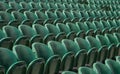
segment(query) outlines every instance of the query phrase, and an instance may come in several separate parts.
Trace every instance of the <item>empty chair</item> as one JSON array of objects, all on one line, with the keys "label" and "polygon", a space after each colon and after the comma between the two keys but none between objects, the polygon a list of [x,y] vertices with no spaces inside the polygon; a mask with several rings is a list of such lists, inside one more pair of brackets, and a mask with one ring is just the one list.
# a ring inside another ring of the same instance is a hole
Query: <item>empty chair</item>
[{"label": "empty chair", "polygon": [[40,3],[39,2],[40,8],[41,6],[43,11],[47,10],[51,9],[50,8],[47,3]]},{"label": "empty chair", "polygon": [[27,20],[23,21],[22,24],[25,24],[29,26],[33,26],[31,25],[36,22],[40,22],[37,17],[38,16],[34,15],[34,13],[27,11],[24,12],[25,17],[27,17]]},{"label": "empty chair", "polygon": [[78,73],[81,74],[98,74],[91,68],[85,67],[81,67],[78,69]]},{"label": "empty chair", "polygon": [[38,42],[42,41],[42,40],[41,36],[34,31],[30,26],[24,25],[19,25],[19,27],[18,28],[21,33],[25,36],[29,37],[30,39],[29,38],[29,42],[30,46],[33,42]]},{"label": "empty chair", "polygon": [[23,15],[23,14],[18,11],[14,11],[10,14],[14,17],[14,22],[13,20],[10,24],[9,22],[9,25],[17,27],[24,21],[28,19]]},{"label": "empty chair", "polygon": [[31,49],[29,47],[22,45],[16,45],[13,47],[13,51],[19,60],[24,61],[26,62],[27,66],[27,72],[26,70],[27,74],[42,74],[44,69],[44,60],[40,58],[35,58],[35,56]]},{"label": "empty chair", "polygon": [[43,38],[43,42],[46,43],[51,40],[55,40],[55,35],[53,33],[49,33],[49,31],[43,26],[39,24],[34,24],[32,27],[36,32],[38,34]]},{"label": "empty chair", "polygon": [[9,2],[9,6],[13,9],[11,10],[17,11],[18,9],[18,11],[23,9],[22,6],[21,7],[18,3],[14,2]]},{"label": "empty chair", "polygon": [[70,31],[70,30],[65,24],[61,23],[57,23],[56,26],[61,32],[65,32],[66,36],[67,39],[71,39],[72,40],[76,37],[76,33],[72,31]]},{"label": "empty chair", "polygon": [[87,36],[86,39],[91,47],[94,48],[94,47],[98,49],[98,59],[100,62],[104,62],[108,55],[108,50],[105,46],[101,46],[101,43],[95,38],[91,36]]},{"label": "empty chair", "polygon": [[116,50],[116,46],[115,45],[110,43],[110,42],[105,36],[101,35],[96,35],[96,39],[101,43],[101,45],[106,47],[106,45],[109,52],[108,56],[109,58],[113,58],[115,54],[114,51]]},{"label": "empty chair", "polygon": [[77,74],[75,72],[69,71],[63,71],[62,74]]},{"label": "empty chair", "polygon": [[13,17],[9,14],[11,13],[9,13],[2,11],[0,13],[0,25],[1,23],[0,28],[1,28],[6,25],[10,22],[13,21]]},{"label": "empty chair", "polygon": [[70,21],[66,16],[66,15],[61,12],[63,11],[55,11],[55,13],[57,16],[59,20],[58,24],[59,23],[65,23],[69,21]]},{"label": "empty chair", "polygon": [[75,38],[74,41],[79,47],[81,50],[83,49],[87,50],[87,57],[88,55],[86,63],[87,66],[92,66],[93,63],[97,61],[97,58],[98,52],[96,48],[91,48],[91,47],[87,41],[85,39],[81,38]]},{"label": "empty chair", "polygon": [[19,74],[26,73],[26,63],[22,61],[17,61],[17,57],[14,55],[12,51],[6,48],[2,48],[1,46],[0,51],[0,58],[1,56],[0,60],[0,64],[5,67],[6,74],[17,74],[15,73]]},{"label": "empty chair", "polygon": [[[39,6],[39,3],[37,2],[36,3],[34,2],[35,0],[34,1],[29,3],[31,7],[33,8],[33,13],[35,11],[43,9]],[[37,1],[37,0],[36,1]],[[38,1],[39,1],[39,0]]]},{"label": "empty chair", "polygon": [[50,23],[54,21],[53,20],[49,18],[48,17],[44,12],[36,11],[35,12],[35,16],[36,14],[37,18],[40,18],[38,19],[42,22],[38,24],[45,25],[46,23]]},{"label": "empty chair", "polygon": [[113,60],[109,59],[108,58],[105,62],[106,66],[112,71],[112,74],[119,74],[120,73],[119,66],[120,68],[120,64],[117,62]]},{"label": "empty chair", "polygon": [[28,43],[28,38],[22,35],[22,34],[16,27],[12,26],[4,26],[3,29],[4,32],[7,37],[11,37],[13,39],[14,43],[13,45],[19,44],[28,45],[27,41]]},{"label": "empty chair", "polygon": [[61,60],[61,69],[62,71],[67,70],[71,70],[73,67],[74,61],[73,63],[74,59],[74,54],[72,52],[68,52],[66,48],[60,43],[55,41],[49,41],[48,43],[48,47],[53,51],[55,55],[59,55],[62,59]]},{"label": "empty chair", "polygon": [[[58,22],[59,20],[57,16],[58,15],[56,15],[51,11],[46,11],[45,14],[49,17],[47,18],[51,20],[51,25],[53,23],[54,24]],[[47,22],[46,21],[46,23],[47,23]]]},{"label": "empty chair", "polygon": [[115,37],[111,34],[105,34],[105,36],[107,39],[107,41],[108,39],[110,43],[115,46],[115,48],[114,48],[112,52],[114,52],[113,58],[116,54],[117,56],[118,50],[118,48],[117,50],[116,46],[120,44],[117,43],[119,43]]},{"label": "empty chair", "polygon": [[32,8],[28,3],[24,2],[20,2],[19,5],[21,5],[24,10],[26,11],[32,9]]},{"label": "empty chair", "polygon": [[109,28],[107,29],[111,28],[111,27],[109,23],[105,21],[99,21],[103,24],[104,28]]},{"label": "empty chair", "polygon": [[80,30],[82,30],[86,32],[89,30],[88,26],[86,26],[88,25],[81,22],[76,22],[76,26],[80,28]]},{"label": "empty chair", "polygon": [[49,32],[54,34],[56,37],[55,39],[58,41],[60,41],[65,38],[66,38],[66,34],[64,32],[60,32],[60,30],[55,26],[51,24],[45,24],[46,30],[47,28]]},{"label": "empty chair", "polygon": [[112,74],[111,70],[104,64],[99,62],[97,62],[93,64],[93,68],[96,73],[99,74]]},{"label": "empty chair", "polygon": [[40,43],[36,42],[32,44],[32,49],[34,53],[35,53],[37,58],[44,58],[46,63],[45,64],[44,69],[44,73],[42,74],[49,74],[47,73],[52,74],[59,73],[60,63],[61,63],[60,58],[57,54],[56,56],[53,51],[46,45],[42,43]]},{"label": "empty chair", "polygon": [[0,11],[6,11],[11,8],[6,4],[8,3],[0,2],[0,8],[1,6]]},{"label": "empty chair", "polygon": [[50,3],[48,4],[50,8],[51,9],[55,10],[58,9],[55,3]]},{"label": "empty chair", "polygon": [[84,49],[80,49],[78,45],[73,41],[68,39],[63,39],[62,42],[63,45],[65,46],[67,50],[73,52],[75,55],[75,61],[73,62],[75,62],[74,66],[75,68],[73,69],[77,69],[81,66],[85,66],[87,59],[87,51]]},{"label": "empty chair", "polygon": [[66,23],[66,26],[72,31],[77,32],[75,33],[80,32],[80,29],[73,23]]}]

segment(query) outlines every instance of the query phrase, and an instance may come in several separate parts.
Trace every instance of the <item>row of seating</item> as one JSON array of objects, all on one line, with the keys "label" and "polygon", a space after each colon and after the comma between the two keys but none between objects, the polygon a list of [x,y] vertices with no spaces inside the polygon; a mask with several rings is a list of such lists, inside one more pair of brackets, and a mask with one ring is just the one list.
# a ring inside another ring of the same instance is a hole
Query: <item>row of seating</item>
[{"label": "row of seating", "polygon": [[[86,67],[80,67],[78,70],[78,74],[119,74],[120,72],[119,67],[120,69],[120,56],[118,56],[117,55],[116,60],[117,61],[109,59],[105,60],[105,64],[104,64],[100,62],[98,62],[94,63],[92,68]],[[77,74],[77,73],[70,71],[65,71],[61,74]]]},{"label": "row of seating", "polygon": [[0,2],[6,2],[6,3],[10,2],[14,2],[19,3],[20,2],[24,2],[29,3],[27,2],[32,2],[39,3],[37,2],[48,3],[78,3],[78,0],[0,0]]},{"label": "row of seating", "polygon": [[[83,23],[82,22],[72,23],[66,23],[66,25],[62,23],[57,23],[56,26],[51,24],[47,24],[44,26],[43,26],[39,24],[33,24],[32,26],[35,31],[43,37],[50,32],[50,33],[54,33],[56,35],[61,32],[65,32],[65,33],[70,35],[67,36],[71,38],[71,36],[70,32],[73,32],[71,31],[78,33],[77,36],[83,37],[84,39],[84,35],[83,35],[86,31],[86,35],[90,35],[94,36],[95,34],[99,34],[112,33],[116,32],[120,33],[120,29],[119,25],[120,27],[120,23],[119,19],[118,21],[113,20],[115,21],[108,20],[110,21],[99,21],[101,22],[95,21],[91,22],[87,21]],[[25,27],[26,25],[26,28],[24,29],[28,30],[28,35],[30,30],[31,32],[31,29],[25,24],[19,26],[23,26]],[[48,32],[47,30],[48,28]]]},{"label": "row of seating", "polygon": [[[86,10],[99,10],[105,8],[103,4],[103,6],[101,5],[96,5],[92,4],[94,5],[88,4],[89,5],[82,4],[76,3],[78,4],[70,4],[62,3],[64,4],[58,3],[35,3],[31,2],[29,3],[23,2],[17,3],[13,2],[7,3],[0,2],[0,7],[1,5],[0,11],[13,11],[14,9],[14,11],[22,9],[28,10],[32,9],[30,10],[43,10],[44,9],[45,10],[52,9],[56,10],[54,9],[58,9],[61,10],[59,9],[64,10],[66,9],[71,10],[81,10],[79,11]],[[119,10],[119,8],[120,10],[119,5],[115,5],[113,6],[109,5],[111,8],[112,10],[114,7],[114,11],[117,10]]]},{"label": "row of seating", "polygon": [[23,13],[17,12],[19,11],[15,11],[11,13],[12,14],[5,12],[0,12],[1,19],[0,24],[1,24],[0,27],[1,28],[6,25],[18,26],[21,24],[25,24],[31,26],[33,25],[31,24],[39,24],[43,25],[47,23],[55,24],[58,23],[65,23],[70,22],[74,23],[80,21],[78,22],[93,21],[108,20],[115,20],[113,19],[119,20],[120,17],[119,16],[120,14],[116,12],[104,12],[100,11],[94,12],[79,12],[75,11],[77,12],[74,11],[70,12],[66,11],[62,11],[62,14],[61,11],[55,11],[54,13],[50,11],[46,11],[45,13],[40,11],[37,11],[34,13],[27,11],[26,11]]},{"label": "row of seating", "polygon": [[[36,42],[32,44],[32,50],[31,48],[24,45],[14,45],[12,49],[13,53],[9,49],[0,47],[1,54],[0,55],[1,59],[0,60],[0,65],[2,65],[2,71],[4,71],[3,69],[3,65],[5,67],[5,71],[9,74],[9,72],[12,72],[12,74],[19,73],[17,74],[27,71],[28,74],[31,73],[36,74],[45,72],[45,74],[54,74],[59,72],[62,71],[68,70],[77,69],[81,66],[89,66],[91,67],[93,63],[97,62],[95,61],[104,62],[106,58],[110,58],[111,59],[116,57],[114,56],[119,56],[120,54],[120,43],[119,45],[120,39],[120,33],[115,33],[113,34],[105,34],[105,36],[101,35],[96,35],[96,38],[95,38],[91,36],[86,36],[85,39],[78,37],[80,38],[75,38],[74,41],[67,39],[62,39],[61,43],[56,41],[50,41],[46,44]],[[27,65],[25,65],[25,63],[26,61]],[[28,69],[25,69],[26,67],[27,66],[27,68]],[[23,62],[21,61],[25,61],[25,62]],[[16,60],[18,59],[19,61]],[[36,59],[35,57],[36,55]],[[8,61],[10,62],[7,62]]]},{"label": "row of seating", "polygon": [[101,4],[105,5],[106,4],[120,4],[120,1],[118,0],[114,1],[116,0],[88,0],[89,4],[99,4],[97,5]]}]

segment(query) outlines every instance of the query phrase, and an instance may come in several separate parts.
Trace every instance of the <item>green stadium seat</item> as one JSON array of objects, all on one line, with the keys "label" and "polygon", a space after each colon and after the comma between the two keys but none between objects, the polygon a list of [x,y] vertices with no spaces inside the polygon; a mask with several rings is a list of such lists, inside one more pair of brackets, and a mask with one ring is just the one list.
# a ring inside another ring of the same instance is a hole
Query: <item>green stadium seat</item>
[{"label": "green stadium seat", "polygon": [[[91,48],[91,47],[88,42],[84,39],[80,38],[75,38],[74,41],[79,47],[80,49],[84,49],[87,50],[87,54],[88,58],[87,56],[87,61],[86,65],[88,66],[92,66],[93,63],[97,61],[97,58],[98,52],[96,48]],[[87,46],[86,47],[86,45],[87,45]]]},{"label": "green stadium seat", "polygon": [[55,26],[51,24],[45,24],[46,29],[50,30],[49,31],[49,33],[53,33],[56,37],[55,39],[58,41],[60,41],[65,38],[66,38],[66,34],[64,32],[60,32],[60,30]]},{"label": "green stadium seat", "polygon": [[36,33],[32,28],[32,27],[25,25],[19,25],[19,27],[18,28],[21,33],[25,36],[29,37],[30,39],[29,38],[29,42],[30,46],[33,42],[41,42],[42,40],[41,36]]},{"label": "green stadium seat", "polygon": [[93,67],[94,71],[98,74],[102,74],[100,73],[105,74],[112,74],[111,70],[104,64],[99,62],[97,62],[93,64]]},{"label": "green stadium seat", "polygon": [[112,71],[112,74],[119,74],[120,73],[119,66],[120,68],[120,64],[117,62],[113,60],[109,59],[108,58],[105,62],[106,66]]},{"label": "green stadium seat", "polygon": [[87,51],[84,49],[80,49],[78,45],[77,47],[77,44],[71,40],[67,39],[63,39],[62,42],[62,43],[66,48],[67,50],[73,52],[75,55],[75,62],[74,60],[75,64],[74,65],[75,69],[77,69],[81,66],[85,66],[87,59],[86,60],[87,56]]},{"label": "green stadium seat", "polygon": [[4,32],[7,37],[11,37],[13,39],[14,43],[13,45],[19,44],[28,45],[29,38],[26,37],[22,35],[22,34],[16,27],[10,26],[4,26],[3,29]]},{"label": "green stadium seat", "polygon": [[34,24],[32,27],[36,32],[38,34],[43,38],[43,42],[46,43],[51,40],[55,40],[55,35],[53,33],[49,33],[49,31],[43,26],[39,24]]},{"label": "green stadium seat", "polygon": [[44,60],[40,58],[35,58],[35,56],[31,49],[31,48],[28,47],[23,45],[16,45],[13,47],[13,51],[17,57],[20,61],[25,61],[27,65],[27,69],[26,73],[31,74],[37,74],[41,73],[42,74],[44,69]]},{"label": "green stadium seat", "polygon": [[26,63],[22,61],[17,61],[17,57],[14,55],[12,51],[6,48],[2,48],[1,46],[0,50],[1,52],[0,53],[1,59],[0,60],[0,64],[5,67],[6,74],[15,74],[18,73],[16,74],[26,73]]},{"label": "green stadium seat", "polygon": [[61,61],[59,56],[54,54],[54,52],[46,45],[45,44],[36,42],[37,43],[33,43],[32,46],[32,50],[36,55],[36,57],[40,58],[44,58],[46,62],[45,65],[44,70],[44,74],[49,74],[47,73],[52,74],[59,73],[59,70]]},{"label": "green stadium seat", "polygon": [[72,31],[70,31],[70,30],[65,24],[61,23],[57,23],[56,26],[61,32],[65,32],[66,36],[67,39],[71,39],[72,40],[76,37],[76,33]]},{"label": "green stadium seat", "polygon": [[64,70],[72,70],[74,64],[73,60],[74,62],[74,54],[72,52],[68,52],[66,48],[60,43],[55,41],[49,41],[48,43],[48,47],[53,51],[55,55],[59,55],[62,59],[61,60],[61,68],[62,72]]}]

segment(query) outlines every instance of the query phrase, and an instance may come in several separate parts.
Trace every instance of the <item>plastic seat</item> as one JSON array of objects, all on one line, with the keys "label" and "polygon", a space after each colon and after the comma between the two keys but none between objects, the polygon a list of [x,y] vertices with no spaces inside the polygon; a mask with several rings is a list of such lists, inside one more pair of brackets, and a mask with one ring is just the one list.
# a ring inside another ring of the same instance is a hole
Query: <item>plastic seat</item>
[{"label": "plastic seat", "polygon": [[22,5],[21,7],[18,3],[15,3],[20,1],[15,1],[17,2],[9,2],[9,6],[15,11],[20,10],[22,9]]},{"label": "plastic seat", "polygon": [[50,8],[47,3],[39,3],[39,4],[42,8],[44,10],[49,10]]},{"label": "plastic seat", "polygon": [[83,18],[82,17],[80,13],[76,11],[72,11],[71,13],[74,17],[75,18],[81,19],[77,21],[79,21]]},{"label": "plastic seat", "polygon": [[103,23],[104,28],[109,28],[107,29],[111,28],[110,24],[109,24],[105,21],[101,21],[102,25]]},{"label": "plastic seat", "polygon": [[95,28],[100,28],[98,29],[103,30],[104,28],[103,24],[101,24],[101,23],[97,21],[93,21],[93,24],[97,27]]},{"label": "plastic seat", "polygon": [[75,25],[77,24],[71,23],[66,23],[66,25],[71,31],[75,32],[77,37],[79,37],[84,38],[85,36],[85,35],[84,31],[79,29],[80,28]]},{"label": "plastic seat", "polygon": [[62,74],[77,74],[75,72],[69,71],[63,71]]},{"label": "plastic seat", "polygon": [[[2,48],[1,46],[0,51],[0,58],[1,56],[0,60],[0,64],[5,67],[6,74],[15,74],[18,73],[16,74],[26,73],[26,63],[22,61],[17,61],[17,57],[14,55],[12,51],[6,48]],[[9,62],[8,63],[8,61],[9,61]]]},{"label": "plastic seat", "polygon": [[104,64],[99,62],[97,62],[93,64],[93,67],[94,71],[98,74],[102,74],[100,73],[105,74],[112,74],[111,70]]},{"label": "plastic seat", "polygon": [[110,43],[110,42],[106,37],[101,35],[97,35],[96,38],[101,44],[103,46],[107,46],[109,52],[108,56],[109,58],[113,58],[116,53],[115,54],[116,49],[116,45]]},{"label": "plastic seat", "polygon": [[24,61],[25,61],[27,65],[27,69],[26,73],[29,74],[37,74],[41,73],[42,74],[44,69],[44,60],[40,58],[35,58],[35,56],[31,49],[29,47],[22,45],[16,45],[13,47],[13,51],[19,60]]},{"label": "plastic seat", "polygon": [[96,26],[94,26],[91,22],[87,21],[89,22],[85,22],[85,23],[88,27],[90,29],[96,30]]},{"label": "plastic seat", "polygon": [[112,34],[105,34],[105,37],[109,40],[111,44],[113,44],[117,45],[119,43],[116,39]]},{"label": "plastic seat", "polygon": [[43,9],[39,6],[39,2],[38,4],[39,0],[38,1],[38,2],[37,1],[37,0],[36,1],[34,0],[34,1],[29,3],[29,5],[35,10],[32,12]]},{"label": "plastic seat", "polygon": [[71,21],[66,17],[65,13],[64,15],[62,11],[55,11],[55,13],[59,19],[60,19],[58,23],[63,23],[66,24],[64,23]]},{"label": "plastic seat", "polygon": [[63,3],[63,4],[67,10],[71,10],[72,8],[72,6],[71,5],[67,3]]},{"label": "plastic seat", "polygon": [[55,40],[55,38],[54,34],[50,33],[49,32],[45,27],[39,24],[34,24],[32,27],[36,32],[38,34],[43,38],[43,42],[46,43],[51,40]]},{"label": "plastic seat", "polygon": [[49,23],[53,24],[57,23],[59,20],[57,16],[58,15],[56,15],[51,11],[46,11],[45,13],[48,17],[48,19],[51,19],[51,22]]},{"label": "plastic seat", "polygon": [[[26,11],[32,9],[32,8],[28,3],[24,2],[23,2],[18,3],[22,6],[22,8],[26,10]],[[26,0],[26,1],[27,1],[28,0]]]},{"label": "plastic seat", "polygon": [[85,24],[81,22],[78,22],[77,21],[76,26],[80,28],[80,30],[84,30],[86,33],[89,29],[88,26]]},{"label": "plastic seat", "polygon": [[[88,42],[84,39],[80,38],[75,38],[74,41],[79,47],[80,49],[84,49],[87,50],[87,57],[88,55],[86,65],[88,66],[92,66],[92,65],[95,61],[96,63],[97,57],[98,52],[96,48],[91,48],[91,47]],[[87,45],[87,46],[86,47],[86,45]]]},{"label": "plastic seat", "polygon": [[6,4],[8,3],[0,2],[0,8],[1,6],[0,11],[7,11],[11,8]]},{"label": "plastic seat", "polygon": [[56,56],[53,51],[46,45],[45,44],[36,42],[37,43],[33,43],[32,45],[32,49],[35,54],[36,54],[36,57],[40,58],[44,58],[46,62],[44,68],[44,74],[49,74],[47,73],[52,74],[59,73],[60,63],[61,63],[60,58],[57,54]]},{"label": "plastic seat", "polygon": [[106,59],[108,55],[108,48],[107,50],[106,46],[102,46],[100,42],[95,38],[91,36],[87,36],[86,39],[92,48],[93,47],[94,47],[98,49],[98,55],[99,53],[98,58],[98,59],[100,62],[104,62],[105,58]]},{"label": "plastic seat", "polygon": [[97,74],[93,69],[86,67],[81,67],[78,69],[78,73],[81,74]]},{"label": "plastic seat", "polygon": [[20,31],[15,27],[11,26],[4,26],[3,29],[4,32],[7,37],[11,37],[13,39],[14,43],[13,45],[19,44],[28,45],[28,40],[30,39],[22,35]]},{"label": "plastic seat", "polygon": [[55,3],[50,3],[48,4],[50,8],[50,9],[54,9],[54,10],[58,9]]},{"label": "plastic seat", "polygon": [[14,11],[11,13],[14,18],[14,19],[15,20],[10,23],[9,24],[9,25],[17,27],[24,21],[28,19],[23,15],[23,14],[18,11]]},{"label": "plastic seat", "polygon": [[77,32],[75,33],[80,32],[80,29],[73,23],[66,23],[66,26],[72,31]]},{"label": "plastic seat", "polygon": [[32,24],[37,22],[38,23],[41,21],[36,17],[38,16],[34,15],[34,13],[27,11],[24,12],[25,17],[27,17],[27,20],[23,21],[22,24],[25,24],[29,26],[32,26]]},{"label": "plastic seat", "polygon": [[23,35],[29,37],[30,39],[29,38],[29,42],[30,46],[33,42],[41,42],[42,40],[41,36],[36,33],[30,26],[24,25],[19,25],[19,27],[18,28]]},{"label": "plastic seat", "polygon": [[56,3],[56,5],[59,10],[63,10],[67,8],[62,4],[60,3]]},{"label": "plastic seat", "polygon": [[67,39],[64,39],[63,38],[62,43],[66,48],[67,50],[73,52],[75,55],[75,59],[74,63],[75,61],[74,68],[75,69],[77,69],[81,66],[85,66],[87,59],[86,60],[87,56],[87,51],[84,49],[80,49],[78,45],[74,42],[71,40]]},{"label": "plastic seat", "polygon": [[36,11],[35,14],[39,19],[39,20],[42,22],[38,24],[45,25],[45,23],[51,23],[53,21],[49,19],[48,18],[47,14],[46,16],[44,12]]},{"label": "plastic seat", "polygon": [[113,60],[109,59],[108,58],[105,62],[106,66],[112,71],[112,74],[119,74],[120,73],[119,66],[120,68],[120,64],[117,62]]},{"label": "plastic seat", "polygon": [[66,38],[73,40],[76,36],[76,33],[71,31],[70,30],[65,24],[61,23],[57,23],[56,26],[61,32],[65,32],[66,34]]},{"label": "plastic seat", "polygon": [[6,25],[10,22],[13,21],[13,18],[9,13],[2,11],[0,13],[0,25],[1,23],[0,28],[1,28]]},{"label": "plastic seat", "polygon": [[74,54],[72,52],[68,52],[66,48],[60,43],[55,41],[49,41],[48,43],[48,47],[53,51],[55,55],[59,55],[62,59],[61,60],[61,69],[62,71],[65,70],[63,71],[67,70],[71,70],[73,68],[74,62],[73,64],[74,58]]},{"label": "plastic seat", "polygon": [[46,29],[48,29],[49,33],[53,33],[56,37],[55,39],[58,41],[60,41],[65,38],[66,38],[66,34],[64,32],[60,32],[60,30],[55,26],[51,24],[45,24]]}]

